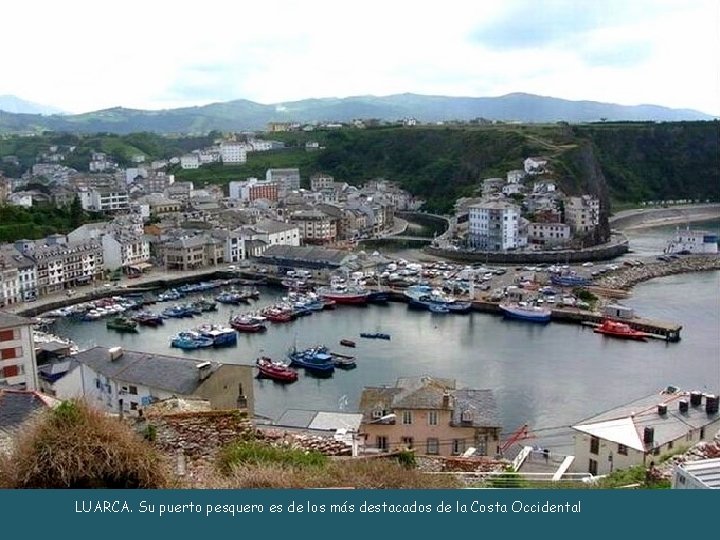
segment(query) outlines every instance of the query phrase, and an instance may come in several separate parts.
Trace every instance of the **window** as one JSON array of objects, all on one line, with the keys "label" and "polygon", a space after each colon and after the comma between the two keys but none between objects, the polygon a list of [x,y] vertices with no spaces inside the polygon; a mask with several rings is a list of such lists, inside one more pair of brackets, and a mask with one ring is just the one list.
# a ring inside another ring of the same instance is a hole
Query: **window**
[{"label": "window", "polygon": [[669,441],[667,445],[668,450],[671,450],[673,447],[673,441]]},{"label": "window", "polygon": [[372,411],[372,418],[375,419],[379,419],[383,416],[382,411],[382,410],[377,409]]},{"label": "window", "polygon": [[130,407],[131,410],[137,410],[138,408],[138,403],[134,402],[131,402]]},{"label": "window", "polygon": [[402,424],[407,425],[413,424],[412,423],[412,411],[403,411],[402,416]]},{"label": "window", "polygon": [[0,342],[7,341],[16,340],[14,339],[19,339],[19,330],[15,329],[6,330],[0,331]]},{"label": "window", "polygon": [[9,359],[18,358],[22,356],[22,347],[17,347],[13,348],[2,349],[0,352],[0,359],[5,360]]},{"label": "window", "polygon": [[403,446],[409,449],[413,448],[414,441],[413,437],[401,437],[401,442]]},{"label": "window", "polygon": [[438,412],[433,410],[428,412],[428,425],[437,425],[438,423]]},{"label": "window", "polygon": [[457,455],[462,454],[465,450],[465,440],[463,439],[454,439],[452,443],[452,451],[453,455]]},{"label": "window", "polygon": [[439,440],[436,438],[428,438],[427,441],[427,454],[430,455],[435,455],[439,454]]},{"label": "window", "polygon": [[701,440],[705,438],[705,427],[701,427],[700,429],[699,438]]},{"label": "window", "polygon": [[133,395],[137,395],[138,391],[136,386],[130,385],[129,388],[129,394]]},{"label": "window", "polygon": [[589,466],[588,470],[590,474],[594,475],[593,476],[597,475],[598,469],[598,463],[597,461],[593,459],[589,459]]},{"label": "window", "polygon": [[385,451],[389,450],[388,449],[388,438],[385,436],[377,436],[376,439],[376,448]]},{"label": "window", "polygon": [[628,454],[628,450],[626,445],[622,444],[618,444],[617,451],[618,454],[627,456]]},{"label": "window", "polygon": [[590,442],[590,453],[597,455],[599,452],[599,438],[594,436],[592,436]]},{"label": "window", "polygon": [[8,378],[18,376],[20,373],[19,366],[17,365],[10,365],[2,368],[2,378]]}]

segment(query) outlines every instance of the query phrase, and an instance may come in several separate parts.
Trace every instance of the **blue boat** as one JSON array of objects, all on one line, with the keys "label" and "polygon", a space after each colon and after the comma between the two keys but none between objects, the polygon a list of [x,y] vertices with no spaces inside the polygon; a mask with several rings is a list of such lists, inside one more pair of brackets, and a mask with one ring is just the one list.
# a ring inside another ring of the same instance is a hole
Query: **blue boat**
[{"label": "blue boat", "polygon": [[203,337],[209,338],[213,340],[213,347],[235,346],[237,343],[237,334],[233,328],[219,325],[203,325],[196,330]]},{"label": "blue boat", "polygon": [[553,285],[567,287],[586,286],[590,284],[590,279],[574,274],[555,274],[551,276],[551,282]]},{"label": "blue boat", "polygon": [[194,332],[181,332],[171,340],[171,345],[172,347],[189,350],[212,347],[214,344],[211,338],[204,337]]},{"label": "blue boat", "polygon": [[531,322],[544,323],[550,322],[551,318],[551,310],[523,302],[518,303],[502,304],[498,305],[505,317],[527,321]]},{"label": "blue boat", "polygon": [[382,333],[370,333],[362,332],[364,333],[360,333],[360,337],[372,339],[381,339],[390,340],[391,338],[390,334]]},{"label": "blue boat", "polygon": [[390,299],[390,294],[386,291],[378,291],[374,292],[371,292],[368,296],[367,300],[369,303],[382,304],[388,303]]},{"label": "blue boat", "polygon": [[443,303],[438,303],[433,302],[429,303],[429,309],[432,313],[441,314],[446,314],[450,312],[450,310],[447,305]]},{"label": "blue boat", "polygon": [[175,307],[167,308],[161,312],[162,316],[165,317],[173,318],[192,317],[192,314],[183,306],[173,306]]},{"label": "blue boat", "polygon": [[329,376],[335,371],[335,364],[332,356],[320,348],[310,348],[303,351],[292,350],[287,354],[291,365],[302,367],[309,371],[319,375],[324,375]]}]

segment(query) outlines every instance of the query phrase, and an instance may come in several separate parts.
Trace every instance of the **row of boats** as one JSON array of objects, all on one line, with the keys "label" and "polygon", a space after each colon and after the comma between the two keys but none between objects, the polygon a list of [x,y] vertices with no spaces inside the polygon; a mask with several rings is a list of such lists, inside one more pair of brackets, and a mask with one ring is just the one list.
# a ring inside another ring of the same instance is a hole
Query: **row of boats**
[{"label": "row of boats", "polygon": [[296,368],[302,368],[316,376],[325,377],[331,376],[336,369],[352,369],[356,367],[355,357],[331,351],[328,347],[323,345],[302,350],[292,349],[287,353],[288,363],[275,361],[265,356],[257,359],[256,363],[261,377],[268,378],[280,382],[295,382],[299,376]]}]

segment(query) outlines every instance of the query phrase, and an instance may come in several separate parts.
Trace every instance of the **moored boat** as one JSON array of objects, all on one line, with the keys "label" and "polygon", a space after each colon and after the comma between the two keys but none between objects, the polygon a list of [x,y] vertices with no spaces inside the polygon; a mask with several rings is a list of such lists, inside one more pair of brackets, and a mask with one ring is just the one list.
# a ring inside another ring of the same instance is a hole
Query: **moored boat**
[{"label": "moored boat", "polygon": [[237,344],[237,335],[234,329],[232,328],[214,324],[207,324],[200,327],[196,330],[201,336],[212,339],[214,347],[233,346]]},{"label": "moored boat", "polygon": [[645,341],[649,334],[634,329],[627,324],[609,319],[605,319],[602,324],[594,329],[594,333],[599,333],[610,336],[625,339],[629,339],[641,341]]},{"label": "moored boat", "polygon": [[295,382],[298,378],[298,372],[285,364],[273,361],[267,357],[262,357],[255,360],[259,371],[259,375],[280,382]]},{"label": "moored boat", "polygon": [[130,318],[134,321],[144,326],[156,327],[160,325],[164,324],[164,320],[162,316],[158,314],[150,312],[141,312]]},{"label": "moored boat", "polygon": [[137,322],[134,321],[126,317],[115,317],[115,318],[108,320],[106,324],[106,328],[121,332],[133,333],[137,332]]},{"label": "moored boat", "polygon": [[517,303],[501,303],[499,306],[505,317],[533,322],[544,323],[551,321],[551,311],[548,309],[524,302],[519,302]]},{"label": "moored boat", "polygon": [[318,288],[317,293],[324,299],[331,300],[338,304],[355,304],[357,305],[366,304],[370,295],[370,291],[360,286],[354,286],[348,287],[342,284],[332,282],[331,286]]},{"label": "moored boat", "polygon": [[288,354],[291,365],[302,367],[316,375],[329,376],[335,371],[335,365],[332,356],[321,348],[310,348],[303,351],[299,351],[292,349]]},{"label": "moored boat", "polygon": [[340,341],[340,345],[342,345],[346,347],[350,347],[352,348],[356,347],[356,343],[354,341],[347,339],[343,339],[341,340]]},{"label": "moored boat", "polygon": [[372,339],[381,339],[390,340],[391,338],[390,334],[382,333],[376,332],[378,333],[372,333],[362,332],[364,333],[360,333],[360,337]]},{"label": "moored boat", "polygon": [[257,333],[265,331],[267,329],[262,320],[250,316],[241,315],[231,318],[229,323],[231,327],[240,332],[247,333]]},{"label": "moored boat", "polygon": [[171,347],[188,350],[192,350],[200,348],[207,348],[213,346],[213,340],[210,338],[204,337],[195,332],[181,332],[171,340]]}]

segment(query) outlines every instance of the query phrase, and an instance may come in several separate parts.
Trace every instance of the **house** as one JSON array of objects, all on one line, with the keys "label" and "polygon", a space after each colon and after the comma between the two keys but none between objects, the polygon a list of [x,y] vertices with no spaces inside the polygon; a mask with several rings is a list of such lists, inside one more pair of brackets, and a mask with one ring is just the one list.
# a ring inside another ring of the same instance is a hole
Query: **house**
[{"label": "house", "polygon": [[544,223],[530,222],[528,225],[527,235],[528,243],[546,246],[557,245],[569,242],[571,238],[570,226],[566,224],[556,223]]},{"label": "house", "polygon": [[324,189],[330,189],[334,187],[334,178],[327,174],[321,173],[317,173],[310,176],[310,181],[311,191],[320,191]]},{"label": "house", "polygon": [[577,432],[574,436],[574,446],[575,460],[572,466],[573,472],[589,472],[594,475],[601,475],[639,465],[649,466],[652,462],[660,462],[663,458],[698,442],[712,439],[720,428],[720,415],[717,410],[720,399],[717,395],[680,391],[672,386],[659,394],[652,394],[582,421],[572,427]]},{"label": "house", "polygon": [[362,393],[359,407],[363,417],[360,436],[364,437],[366,447],[372,447],[382,452],[400,448],[411,448],[420,454],[449,456],[462,454],[471,448],[475,449],[474,455],[486,456],[499,454],[499,440],[501,429],[497,416],[496,404],[491,390],[463,389],[456,388],[455,381],[450,379],[440,379],[424,377],[400,378],[394,387],[365,387]]},{"label": "house", "polygon": [[180,212],[182,208],[182,203],[178,201],[157,193],[153,193],[137,199],[141,205],[147,205],[149,216],[153,217]]},{"label": "house", "polygon": [[162,245],[162,250],[164,257],[165,268],[168,270],[179,270],[183,271],[194,270],[205,267],[214,266],[224,263],[225,247],[224,243],[211,237],[210,235],[203,234],[195,236],[183,238],[177,240],[166,242]]},{"label": "house", "polygon": [[37,271],[35,262],[21,252],[25,241],[20,240],[15,245],[5,244],[0,247],[0,306],[8,306],[19,302],[36,299],[38,293],[37,286]]},{"label": "house", "polygon": [[200,166],[200,160],[198,154],[186,154],[180,157],[180,165],[182,169],[198,169]]},{"label": "house", "polygon": [[[191,358],[125,350],[121,348],[95,347],[75,354],[67,371],[50,386],[58,399],[83,398],[91,405],[108,412],[136,415],[144,407],[157,401],[174,397],[195,397],[208,400],[213,409],[244,409],[251,415],[254,409],[253,386],[253,367],[249,365],[225,364]],[[66,377],[71,377],[75,384],[58,384]]]},{"label": "house", "polygon": [[33,320],[0,311],[0,386],[5,386],[32,391],[38,389],[37,366],[33,336]]},{"label": "house", "polygon": [[570,227],[573,233],[585,234],[590,233],[599,225],[600,205],[599,199],[589,195],[583,195],[576,197],[568,197],[565,203],[565,221]]},{"label": "house", "polygon": [[296,225],[279,221],[265,219],[267,220],[259,220],[253,227],[255,233],[251,239],[263,240],[268,246],[277,245],[300,246],[301,242],[300,230]]},{"label": "house", "polygon": [[530,175],[541,174],[546,172],[547,164],[548,160],[543,157],[529,157],[525,159],[523,164],[525,173]]},{"label": "house", "polygon": [[231,181],[229,184],[229,194],[230,198],[246,201],[253,201],[259,199],[264,199],[276,202],[278,199],[278,184],[273,181],[260,181],[256,178],[249,178],[245,181]]},{"label": "house", "polygon": [[720,458],[713,458],[687,462],[676,465],[673,472],[672,485],[672,489],[720,489]]},{"label": "house", "polygon": [[103,251],[102,244],[96,239],[80,241],[68,241],[67,237],[62,235],[52,235],[32,243],[25,243],[22,247],[22,253],[32,260],[36,264],[37,278],[37,288],[39,295],[45,295],[71,287],[86,284],[101,278],[104,271]]},{"label": "house", "polygon": [[79,194],[82,206],[84,210],[105,212],[129,210],[129,196],[127,190],[117,188],[110,186],[97,186],[85,191],[81,191]]},{"label": "house", "polygon": [[311,210],[300,210],[292,212],[289,217],[290,223],[298,227],[302,241],[306,244],[325,244],[334,243],[337,239],[337,227],[336,220],[320,210],[315,209]]}]

